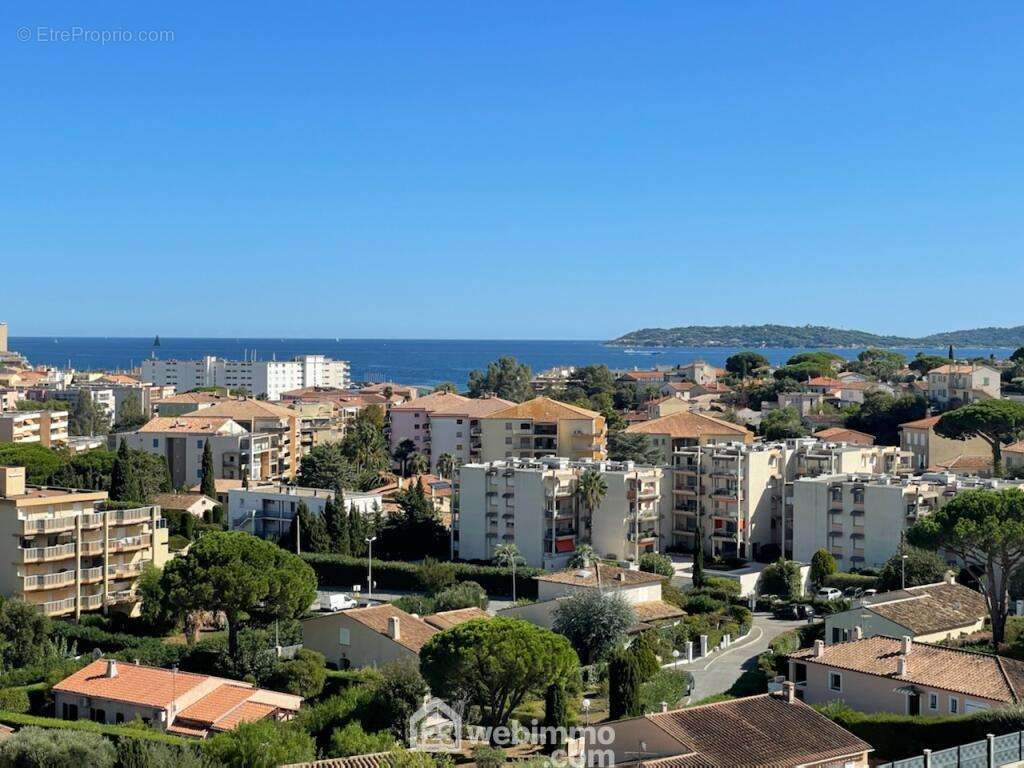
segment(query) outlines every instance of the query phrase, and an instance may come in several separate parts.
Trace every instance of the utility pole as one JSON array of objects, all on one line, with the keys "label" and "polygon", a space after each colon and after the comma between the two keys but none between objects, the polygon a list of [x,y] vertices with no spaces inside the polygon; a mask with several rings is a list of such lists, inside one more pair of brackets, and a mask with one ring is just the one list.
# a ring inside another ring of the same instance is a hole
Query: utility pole
[{"label": "utility pole", "polygon": [[376,540],[377,536],[374,536],[363,539],[368,545],[368,604],[372,603],[373,578],[372,580],[372,543]]}]

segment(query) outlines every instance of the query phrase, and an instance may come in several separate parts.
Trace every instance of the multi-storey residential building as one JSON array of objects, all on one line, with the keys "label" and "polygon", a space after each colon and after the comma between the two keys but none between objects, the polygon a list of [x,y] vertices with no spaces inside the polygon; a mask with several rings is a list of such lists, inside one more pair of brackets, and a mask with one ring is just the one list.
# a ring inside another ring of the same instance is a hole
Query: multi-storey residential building
[{"label": "multi-storey residential building", "polygon": [[1000,372],[992,367],[971,363],[966,364],[945,364],[929,371],[927,376],[928,398],[942,408],[952,404],[965,404],[979,400],[1000,398],[1001,394]]},{"label": "multi-storey residential building", "polygon": [[604,417],[597,412],[544,397],[539,397],[502,409],[479,419],[481,432],[480,453],[481,461],[491,461],[505,457],[534,458],[551,455],[580,460],[586,459],[601,460],[607,457],[607,430]]},{"label": "multi-storey residential building", "polygon": [[106,492],[26,486],[24,467],[0,467],[0,541],[7,550],[1,555],[9,566],[0,570],[0,594],[21,598],[36,605],[48,616],[79,616],[82,612],[113,609],[134,612],[138,605],[137,580],[147,562],[161,567],[168,559],[168,538],[159,507],[149,506],[125,510],[103,510]]},{"label": "multi-storey residential building", "polygon": [[[310,488],[280,484],[268,484],[237,488],[228,491],[228,515],[230,527],[251,532],[260,537],[276,540],[289,531],[300,503],[304,503],[311,514],[322,517],[327,502],[335,500],[338,495],[333,490]],[[383,509],[384,499],[380,492],[359,492],[345,490],[342,495],[346,512],[354,508],[365,517],[370,517]]]},{"label": "multi-storey residential building", "polygon": [[653,445],[662,452],[662,459],[659,463],[664,466],[671,466],[674,462],[673,457],[676,450],[697,445],[736,442],[749,444],[753,442],[753,434],[744,427],[702,413],[687,411],[681,411],[632,425],[627,428],[626,432],[648,434]]},{"label": "multi-storey residential building", "polygon": [[4,353],[8,352],[8,326],[6,322],[0,322],[0,353]]},{"label": "multi-storey residential building", "polygon": [[164,456],[167,461],[173,488],[190,487],[202,480],[202,459],[205,445],[208,440],[213,454],[214,472],[216,479],[241,480],[244,476],[254,482],[282,479],[279,469],[281,465],[275,435],[251,433],[232,419],[224,417],[182,416],[180,417],[156,417],[135,432],[123,436],[130,448]]},{"label": "multi-storey residential building", "polygon": [[703,361],[698,360],[687,364],[683,364],[678,366],[667,374],[666,379],[672,381],[691,381],[701,385],[707,385],[716,382],[721,369],[710,365]]},{"label": "multi-storey residential building", "polygon": [[218,392],[202,391],[171,394],[158,400],[154,404],[157,416],[168,417],[179,416],[194,413],[220,402],[231,399],[231,396]]},{"label": "multi-storey residential building", "polygon": [[270,467],[270,477],[294,479],[298,470],[298,465],[302,455],[300,415],[297,411],[277,404],[250,398],[241,399],[229,398],[208,405],[194,411],[194,415],[210,418],[227,418],[240,425],[250,433],[270,436],[276,464]]},{"label": "multi-storey residential building", "polygon": [[[578,461],[552,457],[540,459],[504,459],[478,464],[466,464],[458,470],[458,509],[456,521],[459,557],[490,560],[499,544],[514,542],[530,566],[560,569],[580,544],[590,544],[599,554],[618,559],[636,559],[639,554],[658,550],[661,536],[659,503],[662,469],[636,467],[632,462]],[[580,477],[590,469],[599,472],[608,490],[595,510],[588,510],[578,495]]]},{"label": "multi-storey residential building", "polygon": [[940,473],[928,473],[918,476],[901,478],[878,474],[840,474],[798,479],[793,484],[793,558],[807,563],[817,550],[826,549],[832,553],[842,569],[880,567],[897,551],[904,532],[919,518],[931,513],[965,490],[976,488],[1001,488],[1012,484],[994,480],[984,480]]},{"label": "multi-storey residential building", "polygon": [[48,447],[56,447],[66,445],[69,439],[68,428],[68,411],[12,411],[0,414],[0,443],[36,444]]},{"label": "multi-storey residential building", "polygon": [[48,399],[58,400],[69,404],[69,411],[73,409],[75,404],[85,393],[104,415],[108,424],[113,424],[116,412],[116,402],[114,390],[108,386],[100,384],[82,384],[63,387],[37,387],[27,390],[28,396],[33,399],[44,401]]},{"label": "multi-storey residential building", "polygon": [[451,455],[457,465],[482,460],[482,431],[480,420],[513,406],[512,402],[495,397],[469,398],[453,393],[433,393],[392,407],[389,412],[389,438],[393,452],[404,440],[411,440],[418,450],[430,459],[430,471],[436,472],[438,459],[446,453]]},{"label": "multi-storey residential building", "polygon": [[980,457],[988,459],[991,469],[991,450],[987,443],[978,436],[964,440],[957,440],[943,437],[937,434],[934,428],[940,419],[938,415],[900,424],[900,448],[912,454],[912,463],[914,471],[922,471],[955,462],[963,457]]},{"label": "multi-storey residential building", "polygon": [[349,386],[349,365],[347,361],[338,361],[319,355],[296,356],[292,361],[225,360],[214,357],[188,361],[148,359],[141,364],[141,376],[144,381],[156,384],[174,386],[178,392],[207,387],[224,387],[243,390],[254,396],[265,396],[270,400],[278,400],[283,392],[304,387],[318,386],[343,389]]},{"label": "multi-storey residential building", "polygon": [[0,387],[0,413],[4,413],[17,410],[18,401],[23,398],[23,392],[19,389],[14,388]]}]

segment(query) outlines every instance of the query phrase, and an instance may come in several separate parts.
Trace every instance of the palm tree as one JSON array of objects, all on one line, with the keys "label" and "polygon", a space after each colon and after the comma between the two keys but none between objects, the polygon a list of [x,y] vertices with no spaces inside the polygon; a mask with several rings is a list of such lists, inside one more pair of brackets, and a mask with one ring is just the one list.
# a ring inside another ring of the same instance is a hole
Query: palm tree
[{"label": "palm tree", "polygon": [[408,457],[406,466],[410,476],[425,474],[429,469],[429,462],[425,455],[418,452],[414,452]]},{"label": "palm tree", "polygon": [[515,570],[517,564],[523,562],[522,557],[518,549],[514,543],[509,542],[499,545],[494,552],[493,558],[496,563],[511,568],[512,574],[512,602],[516,603],[516,579]]},{"label": "palm tree", "polygon": [[598,507],[608,491],[607,484],[598,470],[588,469],[581,474],[578,482],[576,495],[579,502],[587,511],[592,518],[594,510]]},{"label": "palm tree", "polygon": [[406,463],[410,455],[415,452],[416,446],[413,440],[406,438],[401,441],[396,447],[393,453],[393,457],[395,461],[399,462],[401,475],[405,476],[406,472]]},{"label": "palm tree", "polygon": [[596,560],[596,553],[593,547],[588,544],[579,544],[568,562],[568,567],[573,568],[584,568]]},{"label": "palm tree", "polygon": [[455,459],[451,454],[446,452],[440,455],[437,461],[437,467],[438,473],[442,478],[451,479],[453,475],[455,467]]}]

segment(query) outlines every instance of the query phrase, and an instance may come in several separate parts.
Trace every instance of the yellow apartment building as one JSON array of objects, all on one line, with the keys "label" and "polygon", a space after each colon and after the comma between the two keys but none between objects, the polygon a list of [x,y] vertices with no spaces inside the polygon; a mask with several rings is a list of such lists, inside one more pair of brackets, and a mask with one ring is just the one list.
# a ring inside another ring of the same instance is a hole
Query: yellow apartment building
[{"label": "yellow apartment building", "polygon": [[597,412],[544,397],[537,397],[525,402],[514,405],[480,418],[481,461],[485,462],[508,458],[533,459],[551,455],[574,460],[605,460],[607,456],[607,429],[604,417]]}]

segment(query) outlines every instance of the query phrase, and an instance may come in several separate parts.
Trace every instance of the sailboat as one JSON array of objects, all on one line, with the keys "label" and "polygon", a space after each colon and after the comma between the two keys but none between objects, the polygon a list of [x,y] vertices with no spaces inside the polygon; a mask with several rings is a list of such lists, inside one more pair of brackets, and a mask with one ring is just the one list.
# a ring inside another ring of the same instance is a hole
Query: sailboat
[{"label": "sailboat", "polygon": [[154,347],[158,347],[161,346],[161,343],[159,335],[156,335],[153,344]]}]

